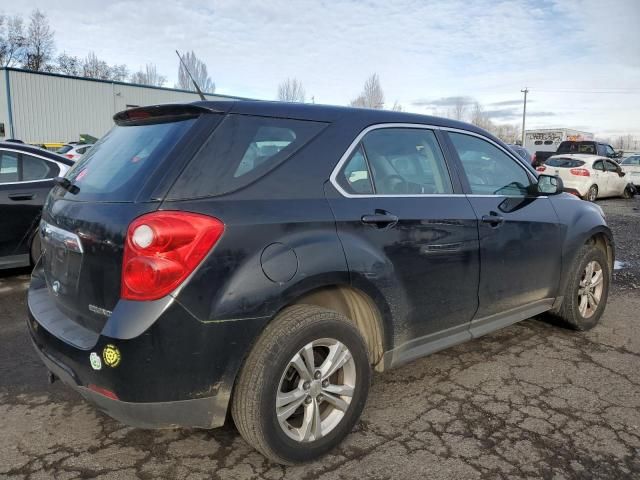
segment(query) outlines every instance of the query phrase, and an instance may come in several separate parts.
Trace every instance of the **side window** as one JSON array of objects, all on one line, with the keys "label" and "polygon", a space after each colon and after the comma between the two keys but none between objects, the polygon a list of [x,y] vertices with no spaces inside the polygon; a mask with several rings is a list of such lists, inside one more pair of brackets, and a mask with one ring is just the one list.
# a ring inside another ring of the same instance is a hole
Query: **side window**
[{"label": "side window", "polygon": [[14,152],[9,152],[0,150],[0,183],[15,182],[19,181],[18,172],[18,154]]},{"label": "side window", "polygon": [[338,178],[338,183],[348,192],[354,194],[374,194],[373,189],[365,157],[364,156],[361,144],[357,149],[352,153],[341,172]]},{"label": "side window", "polygon": [[606,151],[606,156],[610,157],[614,157],[615,156],[615,152],[611,146],[610,145],[606,145],[605,147]]},{"label": "side window", "polygon": [[472,194],[518,196],[526,196],[531,182],[530,178],[524,168],[500,149],[487,141],[474,136],[450,132],[449,135],[461,161],[464,171],[469,182]]},{"label": "side window", "polygon": [[424,194],[447,194],[453,192],[451,180],[441,151],[435,135],[431,130],[416,128],[384,128],[371,131],[363,138],[362,143],[373,179],[376,194],[387,195]]},{"label": "side window", "polygon": [[25,154],[22,154],[22,181],[28,181],[41,180],[56,177],[59,172],[59,168],[55,163],[46,161],[42,159]]},{"label": "side window", "polygon": [[606,171],[611,172],[616,172],[616,174],[618,170],[618,166],[613,163],[609,161],[607,161],[603,163],[605,163],[605,167]]},{"label": "side window", "polygon": [[596,161],[593,166],[593,167],[595,170],[604,171],[604,168],[603,161]]}]

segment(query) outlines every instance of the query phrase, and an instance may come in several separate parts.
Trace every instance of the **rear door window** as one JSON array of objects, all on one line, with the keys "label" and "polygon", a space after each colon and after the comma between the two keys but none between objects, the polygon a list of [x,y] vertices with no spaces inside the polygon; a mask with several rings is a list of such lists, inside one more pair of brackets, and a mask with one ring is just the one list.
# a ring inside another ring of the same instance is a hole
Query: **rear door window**
[{"label": "rear door window", "polygon": [[22,164],[22,181],[34,181],[55,178],[59,173],[60,169],[55,163],[44,160],[43,159],[26,154],[22,154],[21,158]]},{"label": "rear door window", "polygon": [[116,126],[91,148],[72,168],[66,176],[81,190],[76,194],[65,193],[65,197],[71,200],[112,201],[133,201],[150,176],[167,161],[171,151],[193,125],[196,119],[192,118],[179,121],[133,125],[122,125]]},{"label": "rear door window", "polygon": [[18,153],[0,150],[0,183],[19,182],[18,161]]},{"label": "rear door window", "polygon": [[319,133],[327,124],[319,122],[235,114],[231,114],[226,116],[179,177],[169,194],[170,199],[198,198],[225,194],[243,188],[274,169],[300,149]]}]

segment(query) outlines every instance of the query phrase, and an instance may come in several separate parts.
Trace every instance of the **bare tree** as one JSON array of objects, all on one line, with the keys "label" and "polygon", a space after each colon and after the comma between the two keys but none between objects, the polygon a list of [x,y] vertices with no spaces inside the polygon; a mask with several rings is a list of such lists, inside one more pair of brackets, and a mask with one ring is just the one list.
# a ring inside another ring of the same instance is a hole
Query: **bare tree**
[{"label": "bare tree", "polygon": [[489,130],[491,129],[493,125],[491,121],[487,115],[484,111],[482,105],[476,101],[471,112],[471,123],[481,128]]},{"label": "bare tree", "polygon": [[54,53],[54,31],[50,28],[48,20],[45,14],[38,9],[32,12],[27,32],[23,65],[27,69],[35,71],[45,71]]},{"label": "bare tree", "polygon": [[404,110],[402,105],[396,100],[393,105],[392,109],[390,110],[395,111],[401,112]]},{"label": "bare tree", "polygon": [[354,107],[380,109],[384,108],[384,94],[377,73],[373,73],[366,81],[362,93],[357,97],[349,104]]},{"label": "bare tree", "polygon": [[144,70],[141,70],[132,74],[130,78],[130,82],[144,85],[157,86],[163,86],[166,82],[166,77],[157,73],[156,65],[152,64],[147,64]]},{"label": "bare tree", "polygon": [[110,79],[116,81],[125,82],[129,74],[128,67],[124,64],[115,64],[110,67]]},{"label": "bare tree", "polygon": [[[182,59],[188,68],[189,71],[195,80],[202,92],[207,93],[211,93],[215,92],[215,84],[209,76],[206,64],[196,57],[195,53],[192,51],[183,55]],[[186,90],[194,91],[196,90],[186,70],[181,62],[179,62],[178,81],[176,87]]]},{"label": "bare tree", "polygon": [[457,97],[450,112],[450,117],[456,120],[464,120],[465,116],[466,116],[468,104],[467,100],[463,97]]},{"label": "bare tree", "polygon": [[82,63],[82,77],[106,80],[111,80],[111,70],[109,65],[104,61],[98,58],[94,52],[90,52]]},{"label": "bare tree", "polygon": [[0,15],[0,66],[5,67],[11,67],[21,63],[23,58],[26,38],[25,37],[22,18],[16,15],[12,17]]},{"label": "bare tree", "polygon": [[288,78],[278,85],[278,100],[286,102],[296,102],[305,103],[305,90],[301,82],[294,78]]},{"label": "bare tree", "polygon": [[63,51],[56,59],[56,71],[66,75],[79,76],[83,76],[83,67],[82,60],[76,56],[70,55]]}]

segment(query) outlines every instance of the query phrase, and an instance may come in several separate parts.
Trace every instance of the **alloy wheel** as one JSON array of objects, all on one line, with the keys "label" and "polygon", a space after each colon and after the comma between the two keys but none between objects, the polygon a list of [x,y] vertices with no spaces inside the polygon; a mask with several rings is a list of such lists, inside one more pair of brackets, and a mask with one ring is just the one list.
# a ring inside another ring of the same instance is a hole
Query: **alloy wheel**
[{"label": "alloy wheel", "polygon": [[604,279],[604,273],[600,264],[597,261],[593,260],[586,265],[581,277],[578,290],[578,308],[580,313],[583,318],[590,318],[596,312],[602,296]]},{"label": "alloy wheel", "polygon": [[280,425],[285,434],[297,442],[310,442],[318,440],[331,432],[343,419],[352,399],[356,384],[356,366],[352,354],[344,344],[335,339],[323,338],[308,343],[292,357],[281,377],[276,396],[276,414]]}]

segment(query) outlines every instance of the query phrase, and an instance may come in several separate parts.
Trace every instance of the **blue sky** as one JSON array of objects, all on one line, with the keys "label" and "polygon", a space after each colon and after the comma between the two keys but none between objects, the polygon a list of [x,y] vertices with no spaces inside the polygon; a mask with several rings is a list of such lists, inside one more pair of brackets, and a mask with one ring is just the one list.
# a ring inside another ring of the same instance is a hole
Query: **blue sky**
[{"label": "blue sky", "polygon": [[174,50],[194,50],[206,63],[220,93],[267,99],[275,98],[278,83],[287,77],[297,77],[317,103],[346,104],[358,94],[370,73],[379,73],[388,106],[397,101],[408,111],[431,114],[444,112],[455,97],[468,97],[479,100],[497,123],[520,121],[522,87],[530,87],[527,128],[564,126],[592,131],[604,137],[630,133],[640,136],[640,0],[497,0],[402,1],[352,0],[186,1],[158,2],[143,0],[130,1],[66,0],[51,1],[25,0],[0,7],[0,12],[27,15],[35,6],[47,13],[56,32],[56,49],[84,57],[90,50],[111,63],[126,63],[132,70],[153,61],[173,86],[177,76],[177,61]]}]

